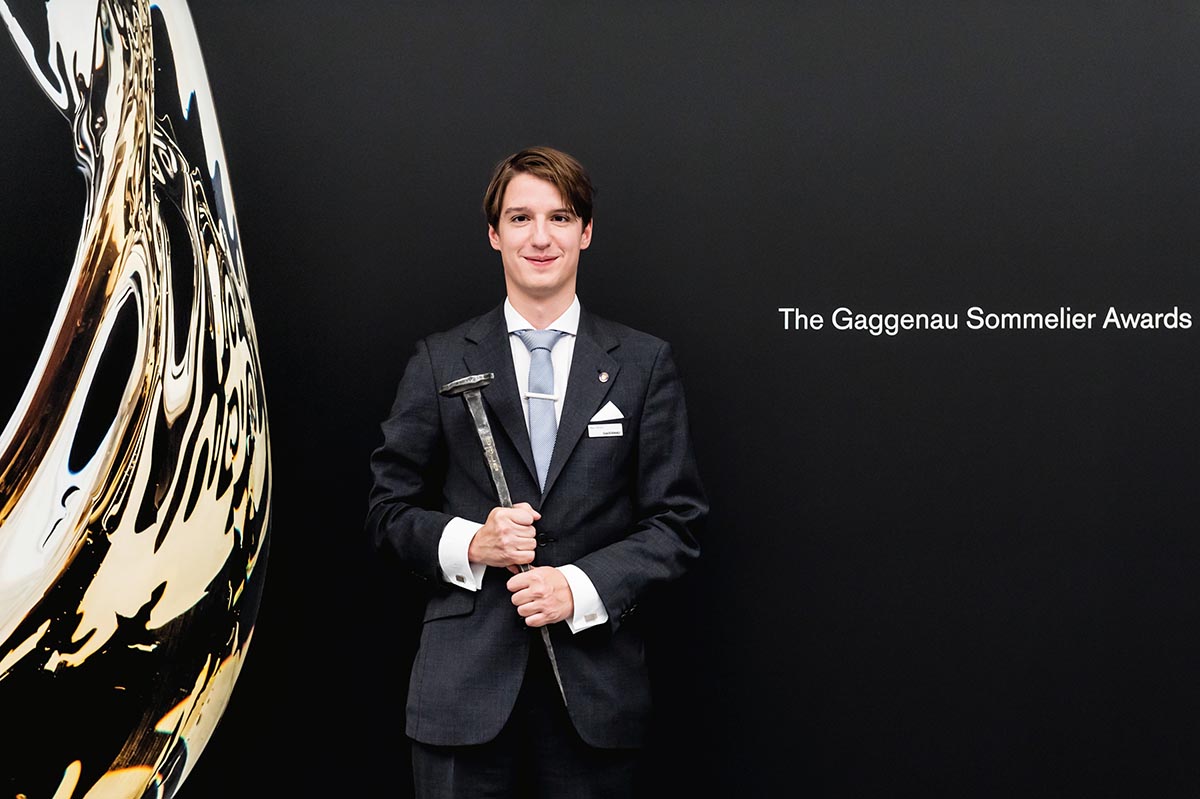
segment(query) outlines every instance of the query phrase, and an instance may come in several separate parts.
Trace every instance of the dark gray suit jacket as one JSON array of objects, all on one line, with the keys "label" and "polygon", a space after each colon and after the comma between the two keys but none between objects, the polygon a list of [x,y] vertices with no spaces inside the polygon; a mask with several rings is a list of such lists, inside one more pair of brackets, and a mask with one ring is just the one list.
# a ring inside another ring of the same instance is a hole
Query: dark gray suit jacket
[{"label": "dark gray suit jacket", "polygon": [[[645,742],[651,700],[640,623],[629,615],[649,589],[680,576],[699,552],[695,534],[708,509],[693,457],[683,393],[668,343],[582,311],[556,443],[544,493],[539,490],[501,305],[489,313],[420,341],[404,372],[390,416],[382,423],[383,443],[372,455],[373,483],[366,526],[375,547],[393,552],[407,569],[424,580],[431,591],[409,686],[406,731],[414,739],[432,745],[474,745],[493,739],[508,719],[522,681],[530,646],[540,646],[539,634],[518,616],[505,585],[510,573],[489,567],[477,593],[444,583],[439,570],[438,543],[445,525],[454,515],[481,522],[498,503],[474,425],[462,397],[440,397],[439,387],[466,374],[495,373],[482,394],[514,504],[525,500],[541,512],[535,566],[575,564],[590,578],[609,614],[609,622],[573,635],[563,622],[550,627],[571,719],[584,740],[597,747],[635,747]],[[622,436],[589,437],[588,420],[610,401],[622,412]]]}]

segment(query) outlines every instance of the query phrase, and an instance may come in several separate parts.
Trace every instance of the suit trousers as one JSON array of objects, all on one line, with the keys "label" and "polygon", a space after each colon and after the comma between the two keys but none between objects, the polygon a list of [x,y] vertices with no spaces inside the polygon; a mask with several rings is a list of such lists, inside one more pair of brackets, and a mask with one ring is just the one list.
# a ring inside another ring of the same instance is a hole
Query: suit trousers
[{"label": "suit trousers", "polygon": [[522,686],[510,718],[494,740],[474,746],[434,746],[412,741],[412,759],[416,799],[627,799],[636,796],[640,749],[602,749],[589,746],[578,735],[564,707],[544,648],[533,644]]}]

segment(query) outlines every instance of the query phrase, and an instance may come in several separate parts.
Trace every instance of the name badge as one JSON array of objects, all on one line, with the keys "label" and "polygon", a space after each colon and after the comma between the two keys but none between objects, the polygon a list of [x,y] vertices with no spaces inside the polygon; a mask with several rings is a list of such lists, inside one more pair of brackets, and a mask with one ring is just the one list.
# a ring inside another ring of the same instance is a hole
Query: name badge
[{"label": "name badge", "polygon": [[598,437],[619,437],[623,435],[622,425],[619,421],[614,423],[594,423],[588,425],[588,436],[593,438]]}]

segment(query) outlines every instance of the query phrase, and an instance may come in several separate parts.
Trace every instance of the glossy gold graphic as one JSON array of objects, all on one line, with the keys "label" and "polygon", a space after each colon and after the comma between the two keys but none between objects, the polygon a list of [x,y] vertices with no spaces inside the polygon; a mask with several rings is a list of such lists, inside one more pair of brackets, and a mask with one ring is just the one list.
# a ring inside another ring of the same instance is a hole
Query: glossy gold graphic
[{"label": "glossy gold graphic", "polygon": [[0,797],[173,797],[202,751],[226,707],[250,642],[264,576],[269,531],[271,479],[269,438],[261,369],[227,170],[196,33],[185,0],[151,3],[144,0],[0,0],[0,14],[30,73],[71,126],[88,199],[71,273],[37,365],[0,438],[0,715],[6,728],[0,748]]}]

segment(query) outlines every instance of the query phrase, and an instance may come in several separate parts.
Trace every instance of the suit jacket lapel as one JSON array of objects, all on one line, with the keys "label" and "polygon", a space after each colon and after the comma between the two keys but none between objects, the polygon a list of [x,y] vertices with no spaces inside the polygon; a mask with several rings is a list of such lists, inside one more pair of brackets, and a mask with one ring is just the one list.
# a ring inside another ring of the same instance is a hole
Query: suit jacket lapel
[{"label": "suit jacket lapel", "polygon": [[483,316],[465,337],[475,345],[465,348],[464,359],[470,375],[491,372],[495,375],[492,383],[482,391],[482,397],[492,413],[492,417],[506,432],[536,484],[536,474],[530,441],[513,366],[511,347],[502,305],[493,311]]},{"label": "suit jacket lapel", "polygon": [[[552,456],[542,497],[546,497],[570,455],[579,441],[592,415],[598,410],[619,372],[621,366],[610,354],[619,344],[619,340],[602,327],[586,311],[582,311],[572,359],[572,365]],[[599,379],[602,373],[608,374],[606,380]]]}]

